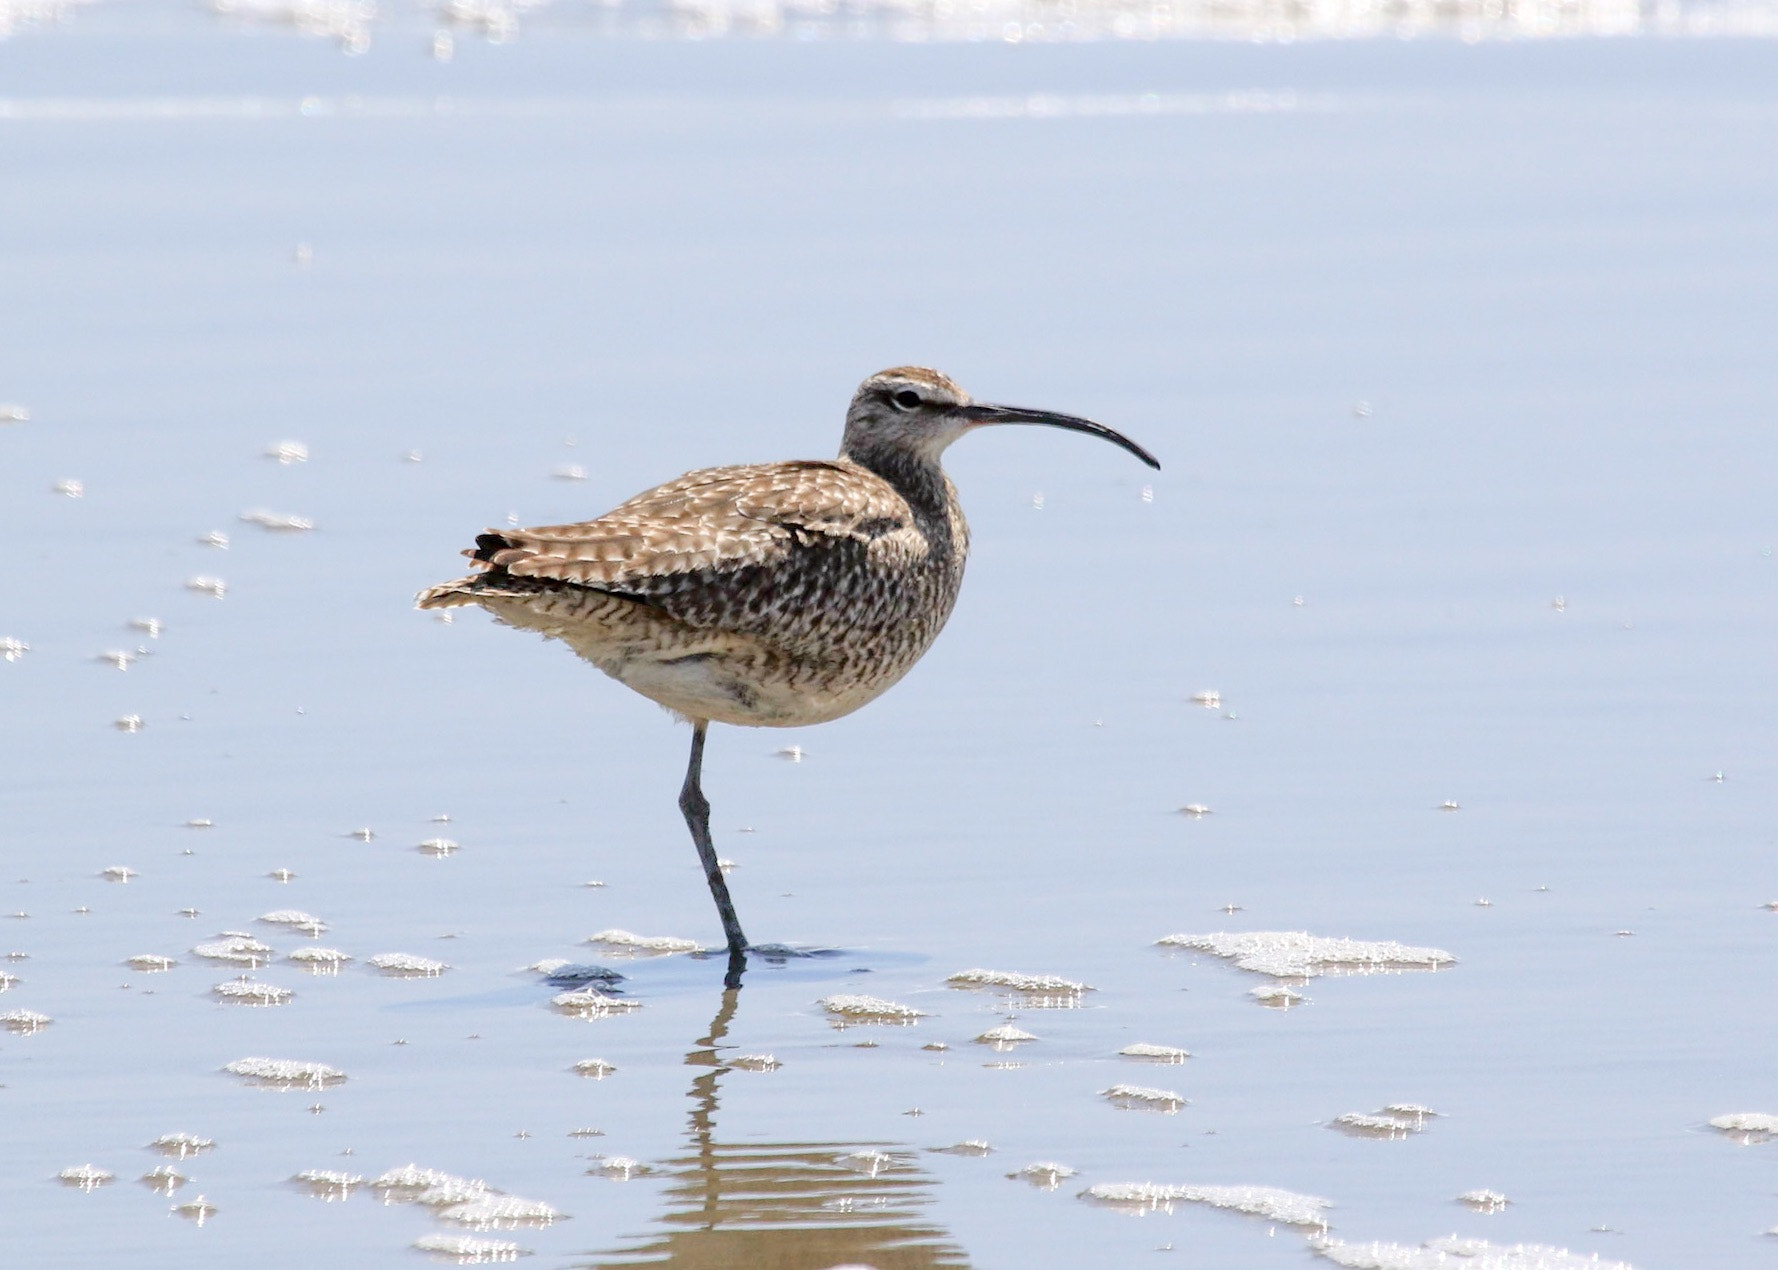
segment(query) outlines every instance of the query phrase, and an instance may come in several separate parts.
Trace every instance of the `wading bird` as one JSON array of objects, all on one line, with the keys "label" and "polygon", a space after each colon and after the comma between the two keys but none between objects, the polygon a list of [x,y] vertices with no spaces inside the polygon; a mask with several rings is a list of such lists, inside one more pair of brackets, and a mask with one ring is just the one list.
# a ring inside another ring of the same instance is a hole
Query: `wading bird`
[{"label": "wading bird", "polygon": [[597,519],[575,524],[483,532],[466,552],[478,571],[419,594],[422,610],[479,604],[504,623],[559,639],[599,669],[690,722],[693,730],[689,764],[679,801],[721,917],[734,977],[749,945],[738,921],[710,834],[700,770],[709,722],[781,728],[839,719],[874,699],[903,677],[931,645],[953,610],[970,542],[958,494],[939,463],[944,449],[970,429],[999,424],[1047,425],[1105,438],[1157,469],[1159,462],[1138,444],[1100,423],[1066,414],[975,402],[947,376],[926,368],[900,367],[868,377],[851,400],[839,457],[697,470],[639,495]]}]

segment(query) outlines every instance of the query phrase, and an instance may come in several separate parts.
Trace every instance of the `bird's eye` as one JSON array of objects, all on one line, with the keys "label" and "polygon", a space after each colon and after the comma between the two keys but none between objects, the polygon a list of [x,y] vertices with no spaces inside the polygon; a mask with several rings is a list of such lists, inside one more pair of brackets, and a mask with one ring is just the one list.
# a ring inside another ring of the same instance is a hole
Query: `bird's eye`
[{"label": "bird's eye", "polygon": [[892,403],[898,408],[905,411],[911,411],[919,407],[922,403],[920,396],[914,391],[905,389],[894,393],[891,397]]}]

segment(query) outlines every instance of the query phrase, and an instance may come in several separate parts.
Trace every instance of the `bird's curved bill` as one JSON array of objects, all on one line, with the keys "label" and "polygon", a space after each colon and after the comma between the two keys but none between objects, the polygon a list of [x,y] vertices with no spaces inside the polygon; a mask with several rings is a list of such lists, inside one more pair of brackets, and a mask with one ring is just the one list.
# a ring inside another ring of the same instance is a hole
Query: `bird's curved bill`
[{"label": "bird's curved bill", "polygon": [[1003,424],[1031,424],[1051,426],[1097,436],[1116,444],[1156,470],[1160,468],[1158,460],[1140,445],[1113,429],[1088,419],[1055,412],[981,403],[972,403],[961,408],[960,412],[972,426]]}]

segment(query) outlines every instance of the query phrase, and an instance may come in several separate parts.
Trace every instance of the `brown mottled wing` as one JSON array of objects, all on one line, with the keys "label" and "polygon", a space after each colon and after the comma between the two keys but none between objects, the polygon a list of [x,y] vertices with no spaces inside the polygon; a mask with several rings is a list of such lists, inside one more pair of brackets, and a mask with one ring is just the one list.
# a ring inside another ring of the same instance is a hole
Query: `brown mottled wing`
[{"label": "brown mottled wing", "polygon": [[488,532],[471,556],[485,562],[490,572],[576,585],[644,600],[692,626],[769,630],[771,613],[785,604],[831,599],[818,593],[849,572],[896,563],[923,547],[906,501],[878,476],[851,462],[808,461],[718,468],[693,472],[634,498],[595,520],[574,524]]}]

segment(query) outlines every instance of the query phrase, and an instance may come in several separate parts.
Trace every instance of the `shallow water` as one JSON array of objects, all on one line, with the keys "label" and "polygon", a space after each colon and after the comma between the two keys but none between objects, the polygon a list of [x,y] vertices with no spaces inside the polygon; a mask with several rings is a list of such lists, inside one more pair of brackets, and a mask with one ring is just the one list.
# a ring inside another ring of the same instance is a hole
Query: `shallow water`
[{"label": "shallow water", "polygon": [[[1333,1239],[1413,1245],[1450,1233],[1654,1267],[1753,1265],[1778,1222],[1778,1155],[1708,1128],[1715,1115],[1778,1111],[1772,1072],[1774,692],[1774,308],[1778,49],[1761,43],[930,46],[626,41],[563,29],[431,59],[417,37],[344,58],[334,43],[174,9],[99,7],[1,45],[0,398],[30,415],[0,428],[0,524],[11,546],[0,633],[30,647],[0,664],[5,862],[0,1006],[54,1021],[0,1037],[0,1239],[22,1265],[399,1263],[427,1235],[511,1240],[555,1266],[1312,1265],[1304,1229],[1185,1202],[1140,1217],[1078,1198],[1091,1185],[1263,1186],[1325,1199]],[[676,808],[686,730],[558,650],[469,614],[446,626],[409,605],[483,525],[582,518],[694,465],[832,453],[844,400],[863,373],[906,360],[940,365],[981,396],[1098,416],[1160,454],[1159,475],[1083,438],[1031,431],[972,437],[949,456],[978,540],[953,624],[910,679],[868,710],[817,730],[713,732],[704,783],[750,933],[836,954],[758,965],[727,995],[720,958],[615,958],[583,941],[609,928],[714,941],[718,927]],[[1448,969],[1290,980],[1302,1003],[1268,1010],[1249,994],[1276,981],[1162,936],[1294,930],[1449,951]],[[306,1169],[375,1177],[412,1161],[554,1207],[555,1224],[476,1232],[362,1186],[330,1203],[289,1180]],[[634,1011],[576,1019],[531,965],[548,958],[616,967]],[[343,1084],[268,1091],[222,1070],[247,1056],[331,1065]],[[946,986],[967,968],[1065,976],[1094,990],[1045,998]],[[848,993],[914,1006],[914,1023],[840,1026],[819,1001]],[[249,932],[278,955],[257,969],[194,955],[222,931]],[[1334,1132],[1396,1103],[1439,1113],[1402,1135]],[[242,975],[295,993],[285,1005],[236,1005],[212,990]],[[437,976],[391,977],[367,965],[386,952],[446,962]],[[353,956],[332,976],[284,960],[307,945]],[[217,1144],[181,1161],[147,1145],[179,1131]],[[1174,1066],[1119,1056],[1137,1042],[1191,1051]],[[136,1180],[163,1163],[191,1178],[170,1197]],[[317,937],[257,918],[284,908],[322,919]],[[90,1191],[56,1178],[87,1162],[117,1178]],[[973,1039],[1008,1022],[1038,1039],[1000,1049]],[[1456,1198],[1486,1187],[1511,1203],[1484,1215]]]}]

